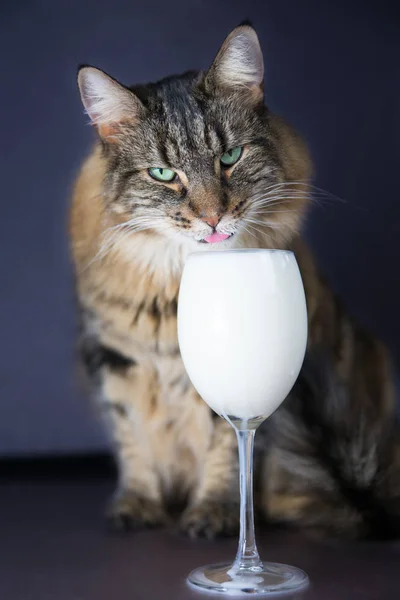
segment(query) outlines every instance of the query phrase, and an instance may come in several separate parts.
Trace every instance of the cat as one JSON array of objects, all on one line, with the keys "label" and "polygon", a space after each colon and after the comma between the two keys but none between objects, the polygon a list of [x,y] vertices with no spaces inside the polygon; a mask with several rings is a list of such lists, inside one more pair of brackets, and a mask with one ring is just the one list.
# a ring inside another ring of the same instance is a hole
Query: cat
[{"label": "cat", "polygon": [[[354,538],[376,534],[381,515],[389,515],[386,530],[395,530],[399,489],[397,473],[399,454],[389,359],[384,346],[352,322],[320,275],[300,233],[311,197],[312,162],[304,142],[283,119],[272,114],[264,104],[264,60],[257,35],[251,24],[241,24],[228,35],[209,70],[188,72],[146,85],[126,87],[95,67],[82,66],[77,76],[82,101],[97,133],[97,140],[75,183],[70,219],[70,238],[79,310],[79,349],[90,389],[104,415],[118,464],[118,486],[106,514],[114,528],[125,530],[168,523],[168,502],[176,497],[187,503],[180,517],[180,528],[192,537],[235,534],[239,521],[238,461],[235,435],[229,424],[212,412],[190,384],[180,357],[176,329],[177,296],[183,264],[188,254],[199,250],[250,247],[291,249],[296,253],[305,286],[309,318],[308,360],[290,397],[257,435],[257,505],[270,521],[289,524],[328,534]],[[205,241],[212,234],[223,241],[218,245]]]}]

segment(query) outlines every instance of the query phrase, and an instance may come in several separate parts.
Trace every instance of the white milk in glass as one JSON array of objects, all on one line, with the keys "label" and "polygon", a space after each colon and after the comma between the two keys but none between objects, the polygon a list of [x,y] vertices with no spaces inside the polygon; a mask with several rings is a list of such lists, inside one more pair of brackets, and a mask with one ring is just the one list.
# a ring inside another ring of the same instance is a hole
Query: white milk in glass
[{"label": "white milk in glass", "polygon": [[305,296],[300,274],[294,255],[290,252],[261,250],[238,250],[197,253],[189,257],[190,269],[184,269],[181,285],[178,310],[178,333],[180,347],[186,370],[195,388],[212,409],[221,415],[244,420],[260,417],[267,418],[283,401],[292,387],[299,373],[304,357],[307,340],[307,318]]}]

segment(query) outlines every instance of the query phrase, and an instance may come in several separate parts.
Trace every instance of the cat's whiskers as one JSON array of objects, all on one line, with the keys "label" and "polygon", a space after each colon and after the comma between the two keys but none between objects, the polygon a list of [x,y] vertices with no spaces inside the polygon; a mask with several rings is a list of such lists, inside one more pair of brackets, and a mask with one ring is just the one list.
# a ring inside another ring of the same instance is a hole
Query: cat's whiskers
[{"label": "cat's whiskers", "polygon": [[[249,227],[257,233],[254,234],[256,237],[260,236],[263,238],[267,238],[273,242],[274,240],[273,236],[269,233],[266,231],[259,228],[252,224],[248,223],[247,224],[248,228]],[[262,224],[268,229],[270,229],[270,228],[266,223]]]},{"label": "cat's whiskers", "polygon": [[261,195],[268,198],[272,193],[277,192],[282,193],[283,191],[286,197],[289,191],[291,195],[296,194],[308,199],[312,202],[318,204],[322,202],[325,203],[329,200],[337,201],[343,203],[347,201],[344,199],[321,188],[310,183],[307,183],[303,181],[290,181],[286,182],[282,182],[270,185],[263,189],[264,190],[256,195]]},{"label": "cat's whiskers", "polygon": [[[249,236],[257,238],[257,236],[255,232],[254,232],[250,230],[255,228],[250,225],[248,225],[246,226],[243,221],[240,223],[239,230],[245,231]],[[251,227],[251,229],[248,228]]]},{"label": "cat's whiskers", "polygon": [[121,223],[107,228],[103,233],[102,238],[102,242],[98,251],[89,263],[85,267],[82,271],[87,270],[93,263],[102,261],[111,251],[118,249],[126,240],[131,234],[157,228],[163,221],[160,215],[146,216],[140,215]]},{"label": "cat's whiskers", "polygon": [[264,222],[254,223],[249,220],[250,219],[244,218],[242,222],[245,228],[250,228],[251,232],[247,229],[253,236],[259,237],[257,236],[265,236],[270,237],[267,232],[260,229],[260,225],[265,227],[269,226]]}]

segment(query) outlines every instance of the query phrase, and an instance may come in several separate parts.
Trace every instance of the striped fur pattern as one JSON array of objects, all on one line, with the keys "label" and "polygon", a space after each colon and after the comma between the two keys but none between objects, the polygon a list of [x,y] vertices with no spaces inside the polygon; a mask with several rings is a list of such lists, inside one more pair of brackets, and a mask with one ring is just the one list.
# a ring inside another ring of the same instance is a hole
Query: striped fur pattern
[{"label": "striped fur pattern", "polygon": [[[291,248],[296,252],[305,284],[309,312],[310,352],[319,347],[325,369],[314,367],[314,375],[303,374],[291,398],[264,429],[270,435],[259,434],[260,506],[269,518],[339,534],[355,536],[368,534],[372,509],[360,510],[361,498],[377,495],[390,501],[395,514],[398,458],[393,436],[394,404],[386,353],[380,344],[353,325],[317,272],[313,260],[298,235],[309,199],[310,159],[301,139],[280,119],[270,113],[263,103],[263,60],[257,37],[250,25],[242,25],[230,33],[209,70],[170,77],[155,84],[127,88],[96,68],[82,67],[78,80],[84,105],[97,131],[98,139],[77,180],[71,209],[70,238],[75,269],[80,322],[79,349],[90,389],[104,415],[119,468],[119,483],[107,513],[113,525],[123,529],[167,523],[169,500],[182,499],[187,505],[181,517],[181,528],[192,536],[234,533],[238,526],[238,470],[235,435],[228,424],[215,416],[191,386],[180,358],[176,332],[177,297],[183,264],[189,252],[210,248],[203,239],[214,232],[231,236],[217,247]],[[236,164],[226,167],[219,161],[222,154],[239,145],[243,150]],[[154,167],[173,170],[177,175],[171,182],[156,181],[148,171]]]}]

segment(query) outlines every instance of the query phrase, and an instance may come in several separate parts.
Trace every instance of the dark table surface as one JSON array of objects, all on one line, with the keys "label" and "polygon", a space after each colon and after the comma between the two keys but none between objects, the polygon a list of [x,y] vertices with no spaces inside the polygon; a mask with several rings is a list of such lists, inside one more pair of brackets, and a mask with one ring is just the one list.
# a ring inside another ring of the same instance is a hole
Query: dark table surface
[{"label": "dark table surface", "polygon": [[[99,479],[71,479],[59,481],[38,478],[34,481],[11,480],[1,483],[0,506],[0,598],[6,600],[180,600],[205,597],[188,589],[185,584],[185,577],[190,570],[203,564],[233,559],[236,549],[236,540],[204,541],[191,541],[171,531],[149,531],[121,537],[106,533],[101,518],[103,507],[112,488],[111,481]],[[259,550],[264,559],[296,565],[304,569],[309,575],[312,583],[311,588],[302,594],[286,595],[286,599],[323,600],[397,600],[400,596],[400,543],[316,543],[294,533],[276,532],[259,532]]]}]

